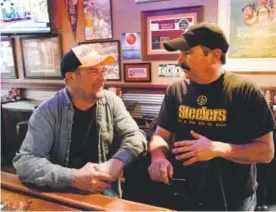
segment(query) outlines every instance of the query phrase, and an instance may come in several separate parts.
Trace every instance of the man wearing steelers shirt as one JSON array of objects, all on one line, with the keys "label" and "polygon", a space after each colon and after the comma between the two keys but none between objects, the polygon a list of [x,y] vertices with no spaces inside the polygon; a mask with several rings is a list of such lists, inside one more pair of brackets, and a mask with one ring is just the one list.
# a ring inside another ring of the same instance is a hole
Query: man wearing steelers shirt
[{"label": "man wearing steelers shirt", "polygon": [[[256,163],[268,163],[274,158],[273,130],[275,126],[272,114],[258,87],[246,78],[233,73],[226,72],[221,68],[225,61],[225,56],[229,46],[223,32],[217,25],[200,23],[192,26],[180,37],[164,43],[164,47],[168,51],[180,50],[178,61],[185,73],[185,79],[174,83],[168,87],[162,105],[157,123],[157,128],[149,144],[149,149],[151,156],[151,163],[148,169],[152,181],[162,182],[177,189],[170,194],[165,192],[159,194],[175,200],[168,207],[179,210],[232,210],[253,211],[256,205],[256,191],[257,187],[256,176]],[[183,189],[181,194],[178,189]]]}]

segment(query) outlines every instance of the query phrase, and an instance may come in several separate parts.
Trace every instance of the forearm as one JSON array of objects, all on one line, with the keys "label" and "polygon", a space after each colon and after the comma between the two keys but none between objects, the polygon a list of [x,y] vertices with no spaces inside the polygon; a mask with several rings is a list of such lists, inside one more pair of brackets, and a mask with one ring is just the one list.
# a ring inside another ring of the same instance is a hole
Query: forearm
[{"label": "forearm", "polygon": [[168,144],[165,140],[165,139],[158,135],[153,135],[153,136],[149,144],[149,150],[152,158],[155,158],[166,157],[167,154],[169,150],[169,148]]},{"label": "forearm", "polygon": [[14,161],[13,159],[13,164],[16,169],[17,173],[22,181],[27,183],[31,183],[37,186],[49,186],[53,188],[62,188],[71,187],[73,182],[73,174],[75,169],[66,168],[59,165],[53,164],[45,158],[36,157],[32,155],[20,153],[19,155],[15,156]]},{"label": "forearm", "polygon": [[217,155],[217,157],[221,157],[234,162],[242,164],[263,163],[269,163],[271,160],[271,148],[267,143],[263,142],[256,142],[248,144],[232,144],[220,142],[215,141],[214,144],[215,148],[214,148]]},{"label": "forearm", "polygon": [[116,158],[122,161],[127,165],[131,163],[134,160],[139,157],[139,155],[146,152],[147,146],[146,139],[143,133],[138,128],[133,130],[133,131],[128,133],[123,136],[119,137],[119,139],[115,142],[121,142],[118,150],[113,156],[113,158]]},{"label": "forearm", "polygon": [[117,140],[116,142],[119,142],[119,148],[118,150],[113,157],[113,158],[117,158],[122,161],[127,165],[138,157],[141,153],[146,152],[147,148],[147,142],[145,134],[142,130],[141,131],[137,125],[137,124],[126,109],[122,101],[122,100],[117,97],[115,98],[114,107],[114,121]]},{"label": "forearm", "polygon": [[125,162],[117,158],[112,158],[107,161],[96,166],[95,167],[96,170],[99,171],[110,174],[111,178],[112,176],[112,181],[114,181],[118,179],[121,175],[125,166]]}]

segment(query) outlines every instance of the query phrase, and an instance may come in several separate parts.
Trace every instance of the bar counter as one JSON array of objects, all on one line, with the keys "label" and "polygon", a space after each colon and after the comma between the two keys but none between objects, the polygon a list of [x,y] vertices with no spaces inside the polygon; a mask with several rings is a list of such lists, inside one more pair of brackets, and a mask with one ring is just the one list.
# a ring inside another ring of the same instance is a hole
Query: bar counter
[{"label": "bar counter", "polygon": [[31,202],[27,210],[55,210],[62,211],[66,210],[71,211],[77,210],[104,211],[172,211],[168,209],[130,201],[106,196],[99,194],[84,194],[69,192],[47,192],[31,187],[25,185],[20,181],[18,176],[4,172],[1,172],[1,201],[6,199],[13,200],[27,200]]},{"label": "bar counter", "polygon": [[[15,203],[17,203],[12,205],[14,206],[7,206],[7,208],[3,208],[3,210],[7,209],[11,210],[30,211],[77,211],[79,210],[73,208],[62,205],[49,201],[44,200],[20,193],[19,193],[1,188],[1,202],[5,204],[9,202]],[[16,208],[15,209],[16,205],[21,206],[21,207]]]}]

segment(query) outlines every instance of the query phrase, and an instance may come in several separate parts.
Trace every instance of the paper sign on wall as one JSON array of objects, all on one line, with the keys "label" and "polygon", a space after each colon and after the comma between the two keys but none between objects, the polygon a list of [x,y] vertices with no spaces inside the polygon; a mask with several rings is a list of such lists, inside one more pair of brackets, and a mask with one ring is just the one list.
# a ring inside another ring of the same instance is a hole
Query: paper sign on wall
[{"label": "paper sign on wall", "polygon": [[140,32],[135,32],[133,33],[122,33],[122,47],[123,59],[129,60],[132,59],[141,59],[141,41]]},{"label": "paper sign on wall", "polygon": [[184,73],[181,67],[177,64],[159,64],[159,66],[158,70],[159,76],[164,77],[181,77],[185,74]]}]

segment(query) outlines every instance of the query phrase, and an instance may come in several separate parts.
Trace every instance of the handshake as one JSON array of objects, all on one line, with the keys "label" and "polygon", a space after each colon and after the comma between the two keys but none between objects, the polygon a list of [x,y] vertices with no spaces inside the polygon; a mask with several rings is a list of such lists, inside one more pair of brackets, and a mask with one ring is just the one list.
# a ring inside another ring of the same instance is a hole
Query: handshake
[{"label": "handshake", "polygon": [[101,164],[93,163],[88,163],[81,168],[75,171],[73,175],[73,180],[72,187],[85,191],[100,193],[107,189],[111,188],[111,183],[118,179],[122,173],[124,166],[124,162],[118,159],[114,158],[111,159]]}]

